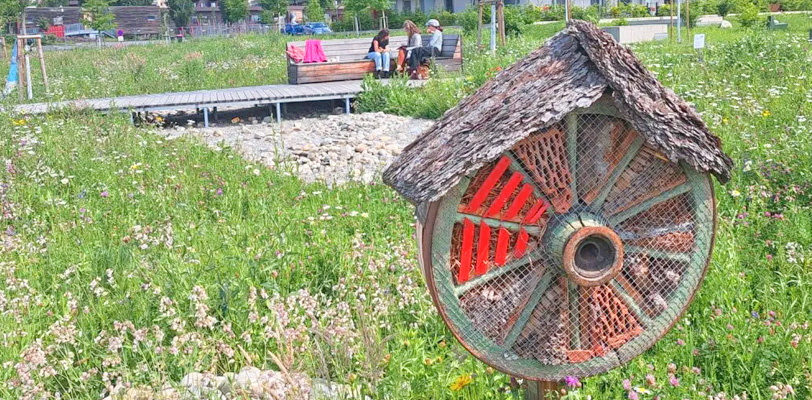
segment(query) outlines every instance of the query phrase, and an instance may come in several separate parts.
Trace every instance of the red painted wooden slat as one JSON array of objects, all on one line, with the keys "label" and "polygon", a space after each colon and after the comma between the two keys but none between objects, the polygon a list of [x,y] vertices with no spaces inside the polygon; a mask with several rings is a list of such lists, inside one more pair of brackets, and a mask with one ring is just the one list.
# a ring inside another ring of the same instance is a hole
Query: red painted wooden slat
[{"label": "red painted wooden slat", "polygon": [[490,243],[490,228],[483,220],[480,224],[476,263],[475,268],[475,275],[482,275],[487,272],[490,253],[489,245]]},{"label": "red painted wooden slat", "polygon": [[542,199],[538,199],[526,215],[522,223],[525,224],[533,224],[537,222],[541,218],[548,208],[549,204],[546,200]]},{"label": "red painted wooden slat", "polygon": [[461,261],[460,270],[458,276],[458,283],[462,283],[466,282],[470,279],[472,256],[474,237],[474,231],[475,225],[467,218],[463,220],[463,235],[461,255]]},{"label": "red painted wooden slat", "polygon": [[515,217],[521,210],[532,193],[533,190],[531,185],[525,184],[514,199],[508,209],[505,213],[503,217],[504,220],[509,220]]},{"label": "red painted wooden slat", "polygon": [[506,170],[510,164],[510,159],[506,157],[502,157],[488,176],[476,193],[472,199],[471,202],[465,210],[466,213],[472,213],[478,209],[486,199],[488,195]]},{"label": "red painted wooden slat", "polygon": [[528,233],[523,229],[521,229],[518,235],[517,241],[514,250],[514,257],[519,258],[523,256],[527,248],[529,237]]},{"label": "red painted wooden slat", "polygon": [[486,217],[492,217],[499,213],[507,202],[507,201],[522,181],[524,176],[519,172],[515,172],[508,181],[494,201],[488,209],[485,214]]},{"label": "red painted wooden slat", "polygon": [[507,252],[510,240],[510,234],[506,228],[500,227],[499,229],[495,254],[495,261],[494,261],[497,266],[503,266],[506,262],[507,256]]}]

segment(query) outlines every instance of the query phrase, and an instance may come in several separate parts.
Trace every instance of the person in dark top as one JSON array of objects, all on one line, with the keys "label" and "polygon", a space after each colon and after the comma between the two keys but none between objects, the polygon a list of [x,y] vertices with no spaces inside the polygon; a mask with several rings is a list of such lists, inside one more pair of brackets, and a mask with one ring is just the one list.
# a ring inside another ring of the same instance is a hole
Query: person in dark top
[{"label": "person in dark top", "polygon": [[441,53],[443,41],[442,27],[440,25],[438,20],[434,19],[430,19],[426,24],[427,28],[427,32],[431,35],[430,43],[426,46],[420,47],[412,50],[409,59],[409,66],[412,73],[412,78],[417,78],[417,72],[419,67],[428,59],[436,56]]},{"label": "person in dark top", "polygon": [[389,43],[389,33],[387,29],[383,29],[373,38],[367,58],[373,60],[375,64],[375,70],[374,75],[376,79],[381,78],[389,78],[390,66],[390,55],[388,47]]}]

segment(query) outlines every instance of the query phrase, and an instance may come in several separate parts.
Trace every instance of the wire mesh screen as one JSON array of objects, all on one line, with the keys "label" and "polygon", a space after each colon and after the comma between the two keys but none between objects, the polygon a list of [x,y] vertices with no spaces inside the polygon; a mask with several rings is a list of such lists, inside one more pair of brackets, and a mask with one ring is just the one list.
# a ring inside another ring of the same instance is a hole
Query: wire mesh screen
[{"label": "wire mesh screen", "polygon": [[711,252],[715,216],[712,190],[708,175],[672,162],[652,148],[627,123],[608,112],[587,112],[569,115],[563,122],[530,136],[462,182],[435,205],[437,211],[426,225],[423,248],[431,251],[427,280],[443,317],[460,341],[480,359],[507,373],[532,379],[557,380],[569,375],[586,376],[605,371],[627,361],[649,348],[680,317],[699,285]]}]

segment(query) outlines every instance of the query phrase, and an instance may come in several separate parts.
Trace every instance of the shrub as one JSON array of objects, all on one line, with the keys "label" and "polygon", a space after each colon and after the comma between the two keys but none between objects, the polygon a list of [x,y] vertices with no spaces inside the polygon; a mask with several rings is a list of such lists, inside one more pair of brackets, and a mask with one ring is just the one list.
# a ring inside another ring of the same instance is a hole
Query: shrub
[{"label": "shrub", "polygon": [[563,6],[558,5],[554,5],[548,7],[542,8],[541,20],[546,21],[558,21],[564,19],[565,10]]},{"label": "shrub", "polygon": [[744,0],[737,6],[739,13],[738,19],[742,26],[747,27],[752,27],[758,24],[761,19],[759,15],[759,8],[754,4],[746,0]]},{"label": "shrub", "polygon": [[689,9],[683,6],[680,10],[681,17],[685,24],[690,27],[695,27],[698,19],[702,13],[702,7],[692,7]]},{"label": "shrub", "polygon": [[[522,7],[510,5],[504,7],[505,29],[506,35],[516,35],[522,32],[523,28],[529,23],[525,21]],[[463,29],[465,33],[472,33],[477,31],[478,9],[475,7],[471,7],[466,10],[456,15],[456,21]],[[483,24],[489,24],[491,16],[490,8],[486,6],[483,12]]]},{"label": "shrub", "polygon": [[733,1],[734,0],[720,0],[717,4],[717,9],[716,11],[719,16],[726,17],[733,9],[735,5]]},{"label": "shrub", "polygon": [[572,18],[575,19],[588,21],[597,24],[600,18],[598,12],[598,6],[591,6],[586,8],[575,6],[571,8],[572,14]]},{"label": "shrub", "polygon": [[668,4],[664,4],[657,7],[656,15],[662,17],[666,16],[670,16],[671,10],[671,6]]}]

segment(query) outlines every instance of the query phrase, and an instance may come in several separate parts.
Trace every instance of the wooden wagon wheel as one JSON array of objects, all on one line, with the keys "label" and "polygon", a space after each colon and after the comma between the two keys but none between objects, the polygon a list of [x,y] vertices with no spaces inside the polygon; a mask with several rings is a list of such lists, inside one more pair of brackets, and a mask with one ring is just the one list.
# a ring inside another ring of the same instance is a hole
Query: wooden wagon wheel
[{"label": "wooden wagon wheel", "polygon": [[425,224],[418,226],[422,265],[431,294],[443,319],[462,344],[481,360],[506,373],[533,380],[560,380],[567,376],[589,376],[609,370],[639,355],[668,331],[689,304],[704,275],[713,245],[715,225],[715,202],[709,175],[670,161],[647,144],[645,140],[611,110],[593,108],[569,115],[565,121],[528,137],[446,193],[444,197],[429,206]]}]

